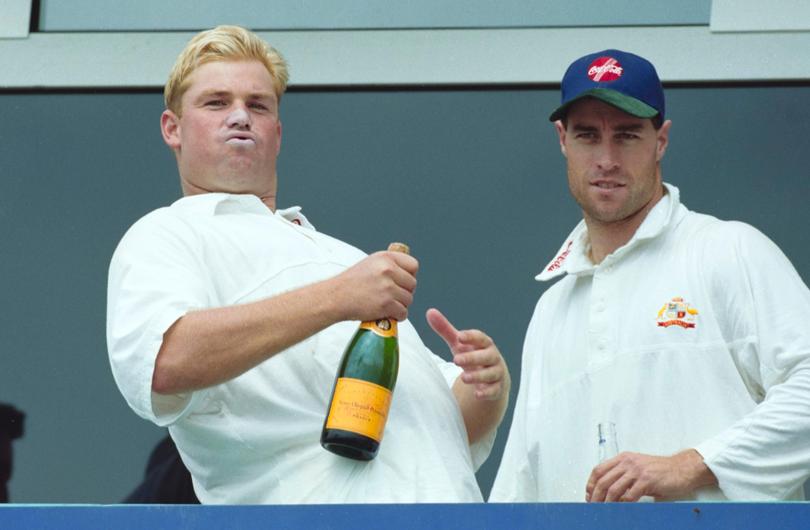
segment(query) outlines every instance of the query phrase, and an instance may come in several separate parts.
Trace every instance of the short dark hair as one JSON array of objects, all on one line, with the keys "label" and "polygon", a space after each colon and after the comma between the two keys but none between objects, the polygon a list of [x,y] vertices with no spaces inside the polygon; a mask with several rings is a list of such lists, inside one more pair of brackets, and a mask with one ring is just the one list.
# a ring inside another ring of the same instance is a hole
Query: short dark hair
[{"label": "short dark hair", "polygon": [[16,439],[22,437],[24,430],[24,422],[25,414],[10,405],[0,403],[0,434],[4,434],[8,436],[12,439]]}]

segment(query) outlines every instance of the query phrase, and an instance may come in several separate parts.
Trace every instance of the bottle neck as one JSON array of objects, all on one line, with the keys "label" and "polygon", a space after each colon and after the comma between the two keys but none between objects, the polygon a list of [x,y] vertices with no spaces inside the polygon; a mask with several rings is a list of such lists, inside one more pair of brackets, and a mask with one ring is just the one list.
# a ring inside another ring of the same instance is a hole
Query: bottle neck
[{"label": "bottle neck", "polygon": [[398,332],[397,320],[387,319],[381,319],[370,321],[365,321],[361,323],[360,328],[362,329],[366,329],[374,333],[383,337],[396,337]]}]

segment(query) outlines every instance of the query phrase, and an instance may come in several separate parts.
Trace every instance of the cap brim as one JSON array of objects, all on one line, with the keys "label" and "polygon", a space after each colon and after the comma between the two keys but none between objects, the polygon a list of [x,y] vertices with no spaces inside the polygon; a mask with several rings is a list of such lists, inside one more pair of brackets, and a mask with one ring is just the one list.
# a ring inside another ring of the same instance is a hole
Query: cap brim
[{"label": "cap brim", "polygon": [[637,99],[611,89],[600,88],[596,88],[584,92],[557,108],[549,117],[549,121],[556,121],[564,118],[571,106],[575,103],[585,98],[589,97],[597,99],[617,108],[633,116],[640,118],[652,118],[659,114],[657,110],[651,106]]}]

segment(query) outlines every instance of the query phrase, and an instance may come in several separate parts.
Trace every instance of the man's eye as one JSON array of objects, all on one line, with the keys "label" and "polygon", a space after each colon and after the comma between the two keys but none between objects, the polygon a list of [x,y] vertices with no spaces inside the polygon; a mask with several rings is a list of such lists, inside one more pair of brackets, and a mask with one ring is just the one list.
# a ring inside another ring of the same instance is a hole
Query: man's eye
[{"label": "man's eye", "polygon": [[205,106],[216,107],[220,107],[225,105],[224,101],[222,100],[208,100],[210,101],[206,101]]},{"label": "man's eye", "polygon": [[251,103],[250,105],[252,109],[253,108],[260,110],[267,110],[267,106],[263,104],[259,103]]}]

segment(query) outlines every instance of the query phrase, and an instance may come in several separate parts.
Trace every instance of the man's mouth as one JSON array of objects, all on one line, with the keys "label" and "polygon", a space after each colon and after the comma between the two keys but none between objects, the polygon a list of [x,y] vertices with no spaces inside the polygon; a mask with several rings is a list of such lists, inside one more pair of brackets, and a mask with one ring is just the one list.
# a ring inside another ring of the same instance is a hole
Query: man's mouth
[{"label": "man's mouth", "polygon": [[595,181],[591,183],[591,185],[599,188],[608,190],[623,187],[625,185],[617,182],[611,181],[598,180],[600,181]]},{"label": "man's mouth", "polygon": [[255,141],[253,137],[245,135],[233,135],[226,139],[226,144],[230,145],[241,146],[251,146],[255,145]]}]

